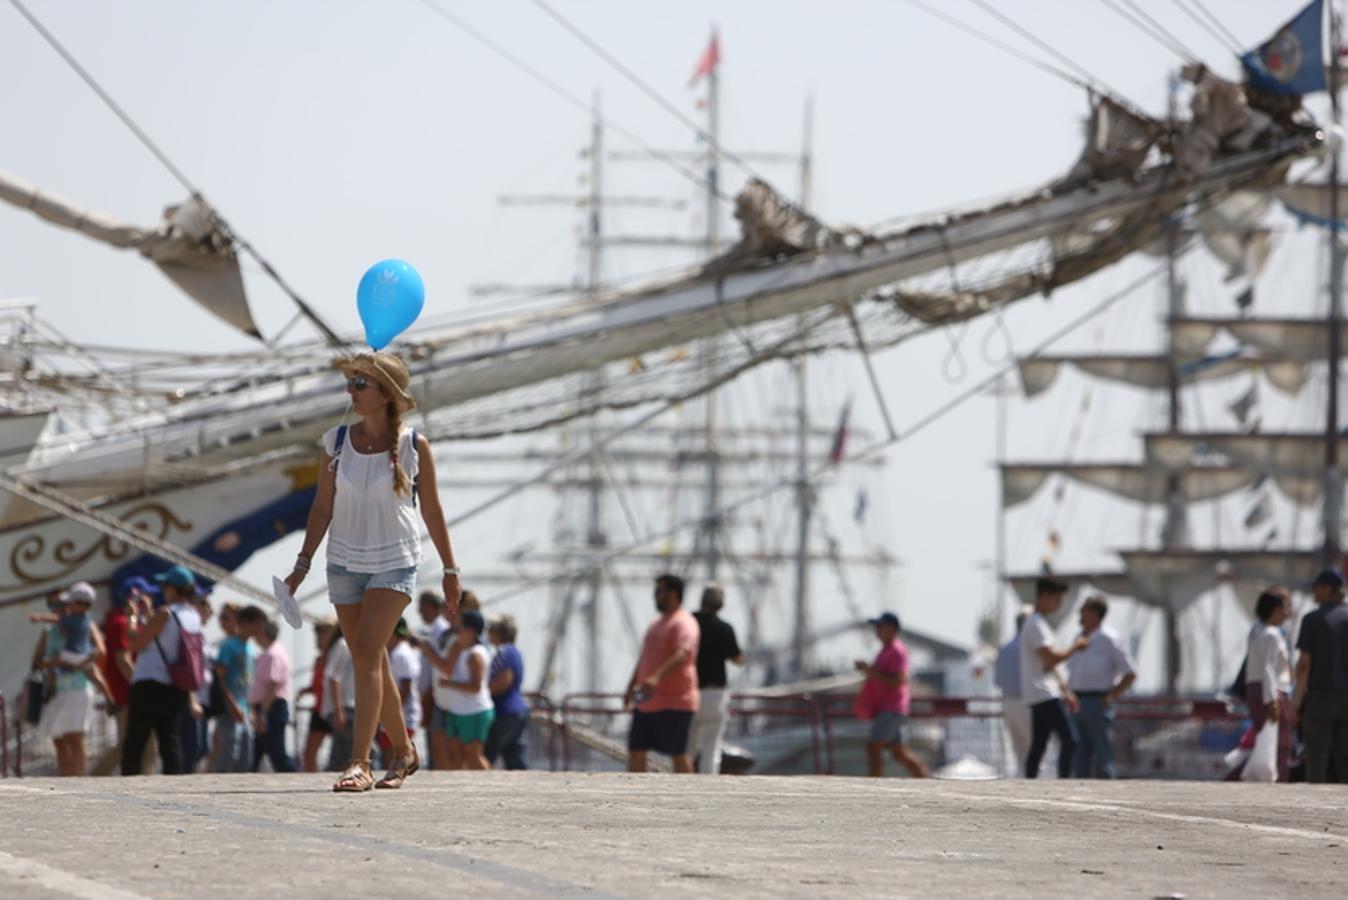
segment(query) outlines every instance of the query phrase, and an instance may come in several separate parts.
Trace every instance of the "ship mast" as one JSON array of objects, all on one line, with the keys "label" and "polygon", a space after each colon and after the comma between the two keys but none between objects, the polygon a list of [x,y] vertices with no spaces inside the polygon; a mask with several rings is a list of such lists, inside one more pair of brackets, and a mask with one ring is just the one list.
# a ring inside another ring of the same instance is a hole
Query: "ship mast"
[{"label": "ship mast", "polygon": [[[1165,236],[1167,260],[1166,280],[1168,316],[1166,334],[1168,431],[1173,434],[1180,430],[1182,421],[1180,386],[1181,382],[1173,331],[1168,325],[1183,314],[1183,286],[1178,274],[1177,263],[1181,228],[1178,213],[1172,215],[1167,223]],[[1162,549],[1171,550],[1183,547],[1188,544],[1187,511],[1180,473],[1176,471],[1169,474],[1167,482],[1165,518],[1162,533]],[[1165,632],[1165,685],[1167,694],[1174,697],[1178,694],[1181,658],[1180,621],[1170,583],[1165,583],[1163,596]],[[1168,119],[1173,132],[1177,117],[1177,79],[1171,75],[1168,91]]]},{"label": "ship mast", "polygon": [[[809,536],[813,505],[813,491],[809,476],[810,461],[808,453],[810,425],[805,353],[796,354],[792,364],[798,396],[797,419],[797,539],[795,569],[794,627],[792,639],[792,669],[797,678],[803,678],[805,674],[809,625],[809,589],[810,583]],[[807,98],[804,115],[803,142],[800,164],[799,202],[802,209],[808,210],[811,199],[812,134],[813,116],[812,101]],[[801,334],[805,333],[803,316],[798,321]]]},{"label": "ship mast", "polygon": [[[1339,228],[1340,212],[1340,146],[1333,144],[1330,165],[1329,226],[1327,233],[1330,257],[1328,319],[1328,395],[1326,415],[1323,530],[1324,534],[1323,565],[1338,568],[1341,556],[1342,482],[1339,471],[1338,447],[1339,419],[1339,376],[1341,345],[1343,250]],[[1326,4],[1329,15],[1331,71],[1329,90],[1333,124],[1336,130],[1340,122],[1339,83],[1340,76],[1339,23],[1331,5]]]},{"label": "ship mast", "polygon": [[[701,537],[706,580],[716,581],[719,572],[722,523],[718,512],[720,505],[720,477],[716,431],[716,390],[710,390],[705,393],[705,437],[706,471],[705,519]],[[719,243],[719,58],[709,68],[708,77],[705,197],[705,259],[711,259],[717,255]],[[719,340],[709,337],[702,343],[703,363],[708,385],[715,383]],[[719,36],[713,27],[711,41],[719,57]]]}]

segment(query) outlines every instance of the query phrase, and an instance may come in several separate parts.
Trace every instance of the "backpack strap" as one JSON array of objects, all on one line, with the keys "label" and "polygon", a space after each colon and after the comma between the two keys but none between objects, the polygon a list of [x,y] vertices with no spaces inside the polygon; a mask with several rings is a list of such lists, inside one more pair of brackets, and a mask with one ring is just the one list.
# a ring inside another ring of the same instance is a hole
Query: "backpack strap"
[{"label": "backpack strap", "polygon": [[[166,670],[166,672],[171,664],[164,653],[162,646],[159,641],[159,634],[156,634],[153,640],[160,654]],[[181,643],[182,628],[177,616],[169,606],[165,606],[178,629],[180,642]],[[181,646],[179,649],[179,655],[181,655]],[[177,661],[175,656],[175,662]]]},{"label": "backpack strap", "polygon": [[334,449],[330,466],[331,471],[336,472],[339,464],[341,452],[344,445],[348,429],[347,424],[343,424],[338,427],[334,442]]},{"label": "backpack strap", "polygon": [[[417,477],[413,479],[412,493],[413,507],[417,508],[420,478],[419,463],[419,455],[418,458],[418,472]],[[411,451],[414,455],[419,453],[417,443],[417,433],[415,429],[410,429],[411,439]]]}]

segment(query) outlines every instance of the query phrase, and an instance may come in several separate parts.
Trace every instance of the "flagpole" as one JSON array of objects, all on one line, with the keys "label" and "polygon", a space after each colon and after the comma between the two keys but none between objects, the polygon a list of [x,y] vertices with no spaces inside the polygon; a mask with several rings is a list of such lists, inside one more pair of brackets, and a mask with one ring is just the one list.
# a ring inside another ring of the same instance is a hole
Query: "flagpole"
[{"label": "flagpole", "polygon": [[1339,85],[1340,79],[1339,22],[1331,3],[1326,3],[1330,34],[1331,71],[1330,100],[1334,134],[1330,170],[1330,225],[1328,232],[1330,258],[1328,320],[1328,394],[1326,419],[1323,564],[1339,568],[1341,552],[1342,481],[1339,471],[1338,446],[1339,424],[1339,377],[1341,346],[1343,247],[1339,232],[1340,210],[1340,148],[1337,144],[1340,121]]}]

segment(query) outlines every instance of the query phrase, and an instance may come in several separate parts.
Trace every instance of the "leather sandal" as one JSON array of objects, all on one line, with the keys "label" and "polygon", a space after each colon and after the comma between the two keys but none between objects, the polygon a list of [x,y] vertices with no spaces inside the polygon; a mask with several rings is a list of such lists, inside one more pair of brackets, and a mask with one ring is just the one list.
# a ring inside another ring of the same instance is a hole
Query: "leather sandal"
[{"label": "leather sandal", "polygon": [[388,770],[387,774],[374,785],[377,789],[398,789],[413,774],[419,770],[419,754],[414,745],[410,745],[410,757],[400,756],[395,758],[393,766]]},{"label": "leather sandal", "polygon": [[370,759],[353,760],[333,785],[333,792],[349,792],[356,793],[369,791],[374,785],[373,778],[369,770]]}]

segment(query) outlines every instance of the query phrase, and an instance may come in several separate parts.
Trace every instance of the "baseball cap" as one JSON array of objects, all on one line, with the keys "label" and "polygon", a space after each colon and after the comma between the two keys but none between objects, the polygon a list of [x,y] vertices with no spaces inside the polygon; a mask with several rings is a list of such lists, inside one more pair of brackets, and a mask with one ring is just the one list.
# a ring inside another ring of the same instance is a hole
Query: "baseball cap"
[{"label": "baseball cap", "polygon": [[899,619],[895,613],[887,611],[876,617],[868,620],[868,624],[873,626],[886,625],[899,629],[900,625]]},{"label": "baseball cap", "polygon": [[1342,589],[1344,586],[1344,578],[1338,571],[1332,568],[1327,568],[1319,573],[1312,584],[1316,586],[1323,584],[1336,589]]},{"label": "baseball cap", "polygon": [[460,620],[465,628],[473,631],[481,635],[485,629],[485,622],[483,614],[477,610],[464,610],[460,612]]},{"label": "baseball cap", "polygon": [[81,581],[73,584],[61,594],[59,599],[61,603],[84,603],[92,605],[96,599],[96,593],[93,587],[87,582]]},{"label": "baseball cap", "polygon": [[146,594],[152,594],[154,589],[148,580],[136,574],[125,579],[120,584],[116,592],[118,599],[124,602],[130,598],[133,592],[140,592]]},{"label": "baseball cap", "polygon": [[195,588],[196,580],[192,572],[182,565],[174,565],[167,570],[154,576],[154,581],[181,589]]}]

